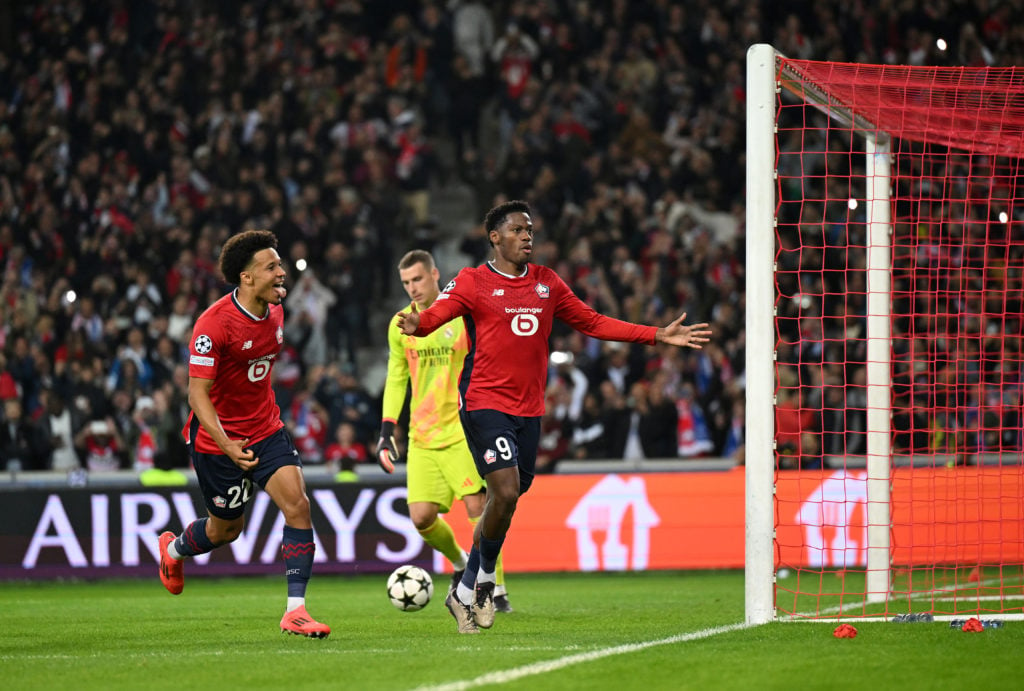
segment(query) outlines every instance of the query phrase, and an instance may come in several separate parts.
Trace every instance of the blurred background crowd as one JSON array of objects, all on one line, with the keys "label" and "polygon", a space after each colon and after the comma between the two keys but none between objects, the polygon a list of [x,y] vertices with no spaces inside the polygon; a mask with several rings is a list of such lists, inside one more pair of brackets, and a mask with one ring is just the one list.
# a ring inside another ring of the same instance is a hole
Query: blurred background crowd
[{"label": "blurred background crowd", "polygon": [[98,470],[188,465],[180,431],[188,412],[186,354],[194,319],[227,289],[216,269],[220,244],[240,229],[263,226],[276,232],[290,270],[286,348],[274,369],[278,402],[307,464],[366,463],[378,432],[386,321],[404,301],[395,266],[403,251],[416,247],[434,250],[445,278],[490,254],[481,223],[485,210],[509,197],[529,200],[537,233],[534,261],[554,267],[587,303],[606,315],[661,326],[681,314],[713,324],[714,342],[699,352],[597,342],[566,329],[555,331],[540,466],[550,472],[563,459],[743,457],[745,53],[750,44],[767,41],[792,58],[905,64],[1014,65],[1024,60],[1024,2],[987,0],[893,0],[839,3],[742,0],[510,0],[494,2],[407,0],[46,0],[7,2],[0,11],[0,456],[8,469]]}]

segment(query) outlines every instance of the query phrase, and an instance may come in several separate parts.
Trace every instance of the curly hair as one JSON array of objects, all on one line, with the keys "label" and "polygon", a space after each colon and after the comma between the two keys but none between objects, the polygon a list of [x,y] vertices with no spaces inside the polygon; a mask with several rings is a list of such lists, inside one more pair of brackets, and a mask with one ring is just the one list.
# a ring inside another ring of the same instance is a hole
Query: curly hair
[{"label": "curly hair", "polygon": [[240,285],[240,275],[251,263],[255,254],[262,250],[270,248],[277,249],[278,243],[276,236],[269,230],[247,230],[230,237],[225,243],[222,249],[219,260],[219,267],[224,279],[231,285]]},{"label": "curly hair", "polygon": [[485,230],[488,232],[495,230],[505,221],[508,215],[519,212],[527,214],[530,214],[530,208],[528,202],[521,200],[511,200],[502,203],[491,209],[486,215],[484,220]]}]

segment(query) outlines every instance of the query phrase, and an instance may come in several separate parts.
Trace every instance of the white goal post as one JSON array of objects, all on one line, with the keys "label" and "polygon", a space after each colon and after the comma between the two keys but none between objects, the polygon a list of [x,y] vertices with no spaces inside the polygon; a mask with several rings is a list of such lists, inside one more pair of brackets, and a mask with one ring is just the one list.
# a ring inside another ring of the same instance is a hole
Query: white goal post
[{"label": "white goal post", "polygon": [[890,381],[890,164],[889,138],[876,135],[876,127],[829,101],[829,96],[789,67],[780,71],[777,51],[770,45],[756,44],[747,53],[746,246],[746,395],[746,463],[745,608],[747,624],[761,624],[775,619],[774,585],[775,379],[775,314],[776,156],[776,122],[778,93],[784,88],[818,106],[823,112],[864,134],[868,240],[866,263],[867,275],[868,412],[867,417],[867,591],[869,599],[886,599],[890,583]]}]

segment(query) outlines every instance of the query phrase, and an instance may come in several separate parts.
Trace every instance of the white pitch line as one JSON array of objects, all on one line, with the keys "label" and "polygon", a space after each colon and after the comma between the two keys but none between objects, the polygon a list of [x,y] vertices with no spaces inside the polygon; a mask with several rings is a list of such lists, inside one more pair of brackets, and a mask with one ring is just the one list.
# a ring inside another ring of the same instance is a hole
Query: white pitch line
[{"label": "white pitch line", "polygon": [[514,681],[526,677],[554,671],[573,665],[616,655],[629,653],[663,645],[693,641],[751,627],[749,623],[737,623],[651,641],[622,645],[565,656],[556,659],[533,663],[505,670],[490,672],[472,679],[449,682],[437,685],[417,687],[414,691],[458,691]]}]

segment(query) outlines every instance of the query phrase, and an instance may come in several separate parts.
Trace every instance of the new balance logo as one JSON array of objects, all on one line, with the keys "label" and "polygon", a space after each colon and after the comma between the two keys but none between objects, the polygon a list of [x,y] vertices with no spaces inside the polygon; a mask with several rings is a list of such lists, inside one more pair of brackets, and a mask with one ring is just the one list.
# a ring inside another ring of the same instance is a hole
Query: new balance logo
[{"label": "new balance logo", "polygon": [[253,344],[252,340],[248,340],[243,343],[241,350],[247,350],[252,348]]},{"label": "new balance logo", "polygon": [[502,289],[495,289],[492,294],[492,296],[504,296],[504,290]]}]

